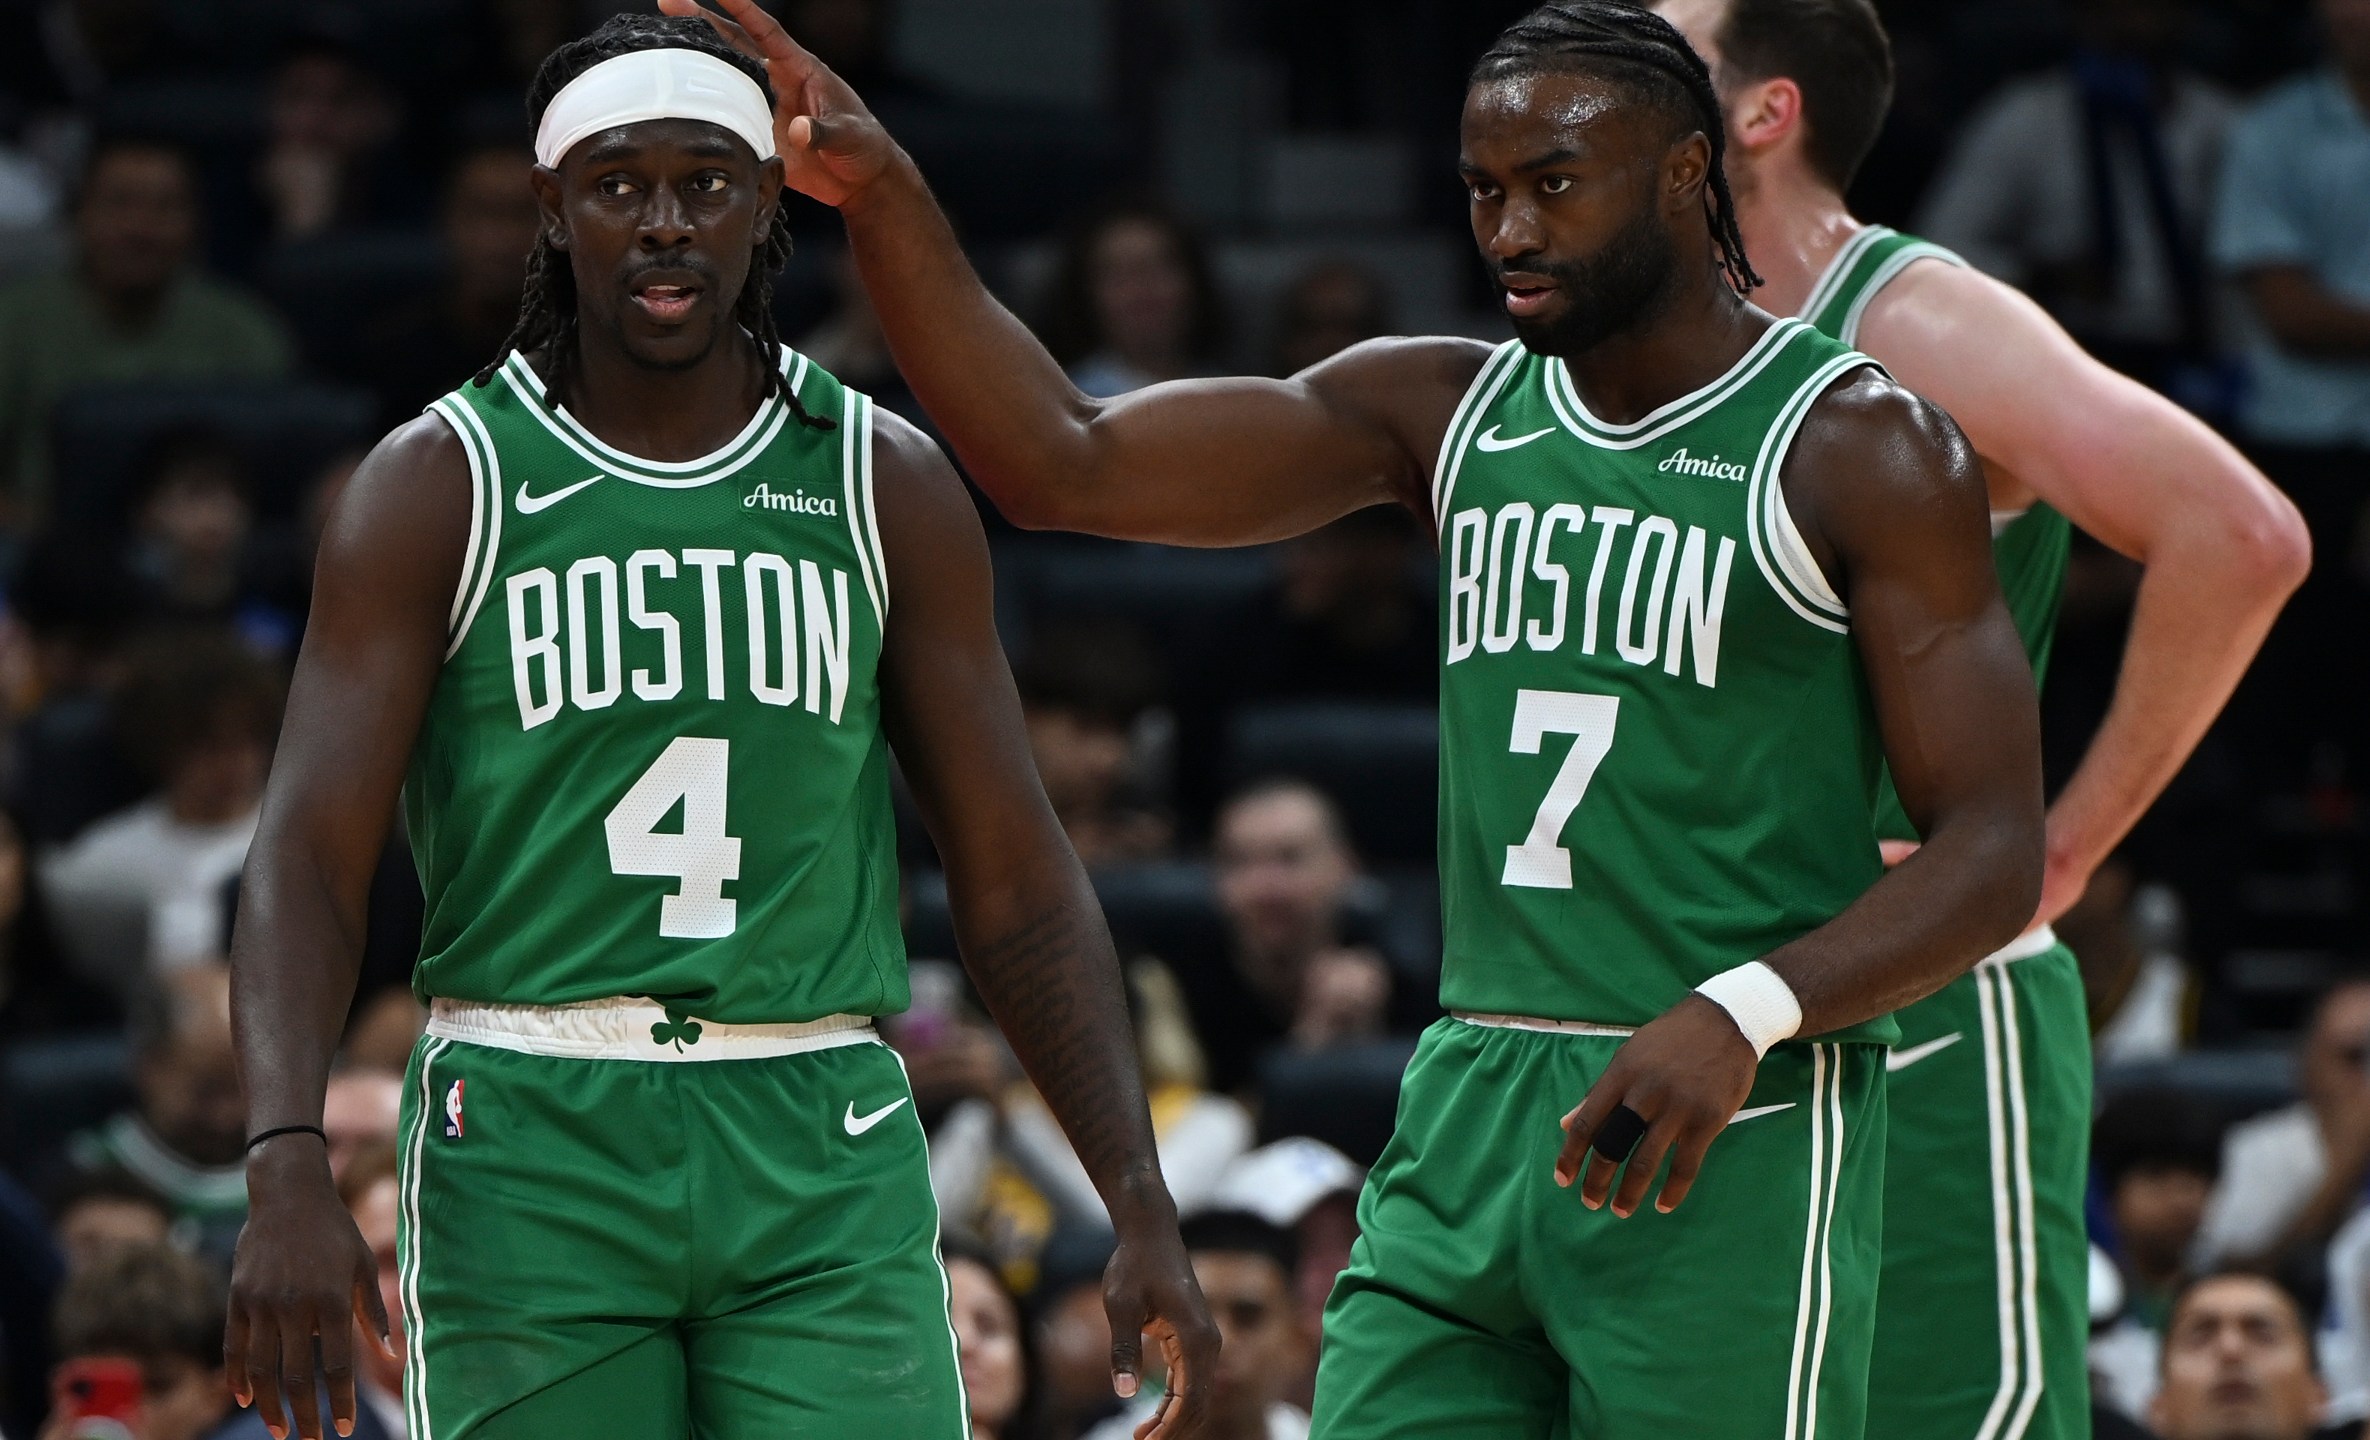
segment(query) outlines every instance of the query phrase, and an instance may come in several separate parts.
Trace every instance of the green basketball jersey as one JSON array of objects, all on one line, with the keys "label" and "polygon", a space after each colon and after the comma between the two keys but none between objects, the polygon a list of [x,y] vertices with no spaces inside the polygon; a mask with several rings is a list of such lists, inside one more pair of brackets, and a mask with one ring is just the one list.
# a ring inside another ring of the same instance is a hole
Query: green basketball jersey
[{"label": "green basketball jersey", "polygon": [[[1709,976],[1760,957],[1835,917],[1879,878],[1873,807],[1882,746],[1847,614],[1788,517],[1778,473],[1810,406],[1842,376],[1872,362],[1798,321],[1779,321],[1721,379],[1628,425],[1589,415],[1562,363],[1506,344],[1486,364],[1451,424],[1434,482],[1444,570],[1440,845],[1446,949],[1441,995],[1448,1008],[1634,1026],[1648,1022]],[[1896,1030],[1888,1017],[1836,1037],[1890,1042]]]},{"label": "green basketball jersey", "polygon": [[[2038,501],[2022,511],[1992,513],[1995,564],[2005,601],[2039,679],[2045,674],[2064,582],[2071,537],[2070,522],[2049,506]],[[1861,322],[1874,296],[1911,264],[1925,258],[1963,266],[1967,262],[1947,249],[1880,225],[1862,229],[1833,259],[1803,307],[1803,316],[1814,326],[1847,345],[1856,345]],[[1888,772],[1882,785],[1879,832],[1887,838],[1916,838],[1916,830],[1902,811]]]},{"label": "green basketball jersey", "polygon": [[405,803],[427,911],[415,986],[423,998],[547,1005],[638,995],[716,1022],[779,1023],[899,1010],[908,1001],[877,669],[889,596],[872,500],[871,403],[799,356],[785,353],[786,372],[809,413],[838,420],[833,431],[805,426],[772,396],[734,440],[702,460],[661,464],[618,452],[546,400],[540,378],[515,354],[487,387],[463,386],[431,407],[463,440],[473,481],[472,526],[448,653],[409,767]]}]

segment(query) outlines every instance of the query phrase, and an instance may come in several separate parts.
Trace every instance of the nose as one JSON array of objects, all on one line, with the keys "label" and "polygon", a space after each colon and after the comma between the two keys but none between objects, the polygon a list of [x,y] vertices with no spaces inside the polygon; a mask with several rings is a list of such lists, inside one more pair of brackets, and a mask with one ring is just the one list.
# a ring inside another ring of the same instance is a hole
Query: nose
[{"label": "nose", "polygon": [[690,244],[694,237],[689,207],[673,186],[659,185],[648,190],[649,199],[642,209],[637,239],[640,248],[651,251]]},{"label": "nose", "polygon": [[1503,262],[1538,253],[1544,248],[1544,239],[1535,208],[1510,199],[1501,204],[1484,242],[1485,251],[1493,258]]}]

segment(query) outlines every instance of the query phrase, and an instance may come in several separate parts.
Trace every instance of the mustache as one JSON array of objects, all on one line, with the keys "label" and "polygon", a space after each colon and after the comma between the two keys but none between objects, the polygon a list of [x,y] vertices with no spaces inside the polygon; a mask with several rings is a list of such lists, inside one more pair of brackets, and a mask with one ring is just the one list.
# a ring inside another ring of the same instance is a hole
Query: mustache
[{"label": "mustache", "polygon": [[703,257],[685,256],[674,256],[664,259],[636,265],[621,276],[623,282],[630,286],[650,274],[664,272],[676,275],[687,275],[712,286],[717,278],[714,264]]}]

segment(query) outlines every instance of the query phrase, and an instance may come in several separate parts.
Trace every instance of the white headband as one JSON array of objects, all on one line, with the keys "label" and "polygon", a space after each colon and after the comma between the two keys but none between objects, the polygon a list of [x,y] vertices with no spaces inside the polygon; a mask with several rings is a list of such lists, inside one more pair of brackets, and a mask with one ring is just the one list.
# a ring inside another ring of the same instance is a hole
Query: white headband
[{"label": "white headband", "polygon": [[550,100],[538,128],[534,150],[541,165],[556,168],[570,149],[589,136],[614,127],[660,119],[686,119],[714,123],[747,141],[760,161],[776,156],[772,113],[761,88],[748,75],[716,56],[690,49],[668,48],[633,51],[597,64],[568,83]]}]

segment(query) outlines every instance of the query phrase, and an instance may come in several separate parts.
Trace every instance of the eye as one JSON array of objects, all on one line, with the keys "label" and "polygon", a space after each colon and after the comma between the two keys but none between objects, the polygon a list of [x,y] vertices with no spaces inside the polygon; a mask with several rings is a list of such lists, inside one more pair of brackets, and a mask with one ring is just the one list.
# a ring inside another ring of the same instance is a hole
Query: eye
[{"label": "eye", "polygon": [[1498,187],[1486,181],[1468,181],[1469,196],[1476,201],[1488,201],[1498,198],[1501,193]]},{"label": "eye", "polygon": [[1541,179],[1539,186],[1541,193],[1549,195],[1559,195],[1568,191],[1574,184],[1570,176],[1552,175]]},{"label": "eye", "polygon": [[710,172],[697,177],[691,182],[691,187],[695,192],[705,194],[721,194],[730,187],[730,178],[719,172]]},{"label": "eye", "polygon": [[599,193],[606,196],[617,196],[633,193],[637,188],[632,181],[621,175],[607,175],[595,183]]}]

